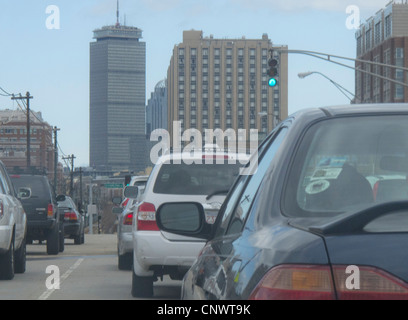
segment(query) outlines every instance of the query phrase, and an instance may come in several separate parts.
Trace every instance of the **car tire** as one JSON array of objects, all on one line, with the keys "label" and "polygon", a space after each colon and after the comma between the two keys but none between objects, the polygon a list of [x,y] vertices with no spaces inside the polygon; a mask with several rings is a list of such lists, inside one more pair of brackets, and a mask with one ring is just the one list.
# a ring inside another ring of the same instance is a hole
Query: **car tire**
[{"label": "car tire", "polygon": [[76,245],[80,245],[81,243],[81,234],[77,235],[75,235],[74,238],[74,244]]},{"label": "car tire", "polygon": [[26,238],[24,238],[22,243],[20,247],[15,253],[14,257],[15,261],[14,267],[15,273],[21,274],[26,272]]},{"label": "car tire", "polygon": [[57,255],[59,252],[60,236],[60,229],[58,225],[56,225],[50,232],[48,235],[47,240],[46,247],[47,245],[47,254],[52,255]]},{"label": "car tire", "polygon": [[131,293],[133,297],[138,298],[149,298],[153,297],[153,278],[152,276],[146,277],[137,276],[133,269],[132,274],[132,288]]},{"label": "car tire", "polygon": [[59,252],[64,252],[65,248],[65,241],[64,226],[62,225],[60,226],[59,237]]},{"label": "car tire", "polygon": [[130,270],[132,269],[133,261],[133,254],[132,254],[126,253],[128,254],[119,255],[118,253],[118,269],[121,270]]},{"label": "car tire", "polygon": [[14,236],[11,241],[9,250],[3,255],[0,256],[0,279],[5,280],[12,280],[14,277],[15,272],[14,270],[15,266],[14,255]]}]

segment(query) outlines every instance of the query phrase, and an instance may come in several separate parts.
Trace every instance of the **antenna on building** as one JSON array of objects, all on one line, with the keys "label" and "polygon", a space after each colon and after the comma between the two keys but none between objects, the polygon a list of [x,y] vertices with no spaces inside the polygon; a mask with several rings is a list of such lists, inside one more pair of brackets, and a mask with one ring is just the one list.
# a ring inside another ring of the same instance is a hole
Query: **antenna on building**
[{"label": "antenna on building", "polygon": [[117,13],[117,18],[116,27],[119,27],[120,26],[119,19],[119,0],[117,0],[117,10],[116,15]]}]

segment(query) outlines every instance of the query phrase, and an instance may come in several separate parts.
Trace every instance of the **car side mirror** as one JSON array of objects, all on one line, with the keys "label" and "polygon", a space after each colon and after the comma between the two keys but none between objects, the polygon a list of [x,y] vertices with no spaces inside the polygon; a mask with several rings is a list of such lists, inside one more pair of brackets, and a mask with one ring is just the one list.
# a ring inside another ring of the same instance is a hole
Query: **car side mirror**
[{"label": "car side mirror", "polygon": [[126,198],[133,199],[137,199],[139,192],[139,188],[136,186],[126,186],[124,190],[124,195]]},{"label": "car side mirror", "polygon": [[199,238],[207,241],[210,237],[212,229],[212,225],[207,223],[203,206],[199,203],[193,202],[178,202],[176,203],[163,203],[158,209],[156,213],[156,221],[160,230],[176,234],[181,235]]},{"label": "car side mirror", "polygon": [[18,188],[18,198],[21,199],[28,199],[30,198],[32,193],[31,192],[31,188],[25,187],[22,187]]}]

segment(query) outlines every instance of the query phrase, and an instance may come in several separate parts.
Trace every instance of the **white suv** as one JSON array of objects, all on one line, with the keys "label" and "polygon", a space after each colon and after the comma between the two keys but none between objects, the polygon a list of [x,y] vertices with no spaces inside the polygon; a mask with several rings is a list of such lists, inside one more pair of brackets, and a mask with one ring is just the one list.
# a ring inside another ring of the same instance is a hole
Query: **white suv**
[{"label": "white suv", "polygon": [[192,265],[205,243],[196,239],[172,234],[160,231],[156,223],[156,211],[163,203],[189,201],[199,202],[205,205],[208,223],[213,223],[214,219],[231,186],[240,172],[240,168],[248,161],[249,155],[243,154],[217,153],[199,153],[195,152],[193,156],[188,153],[174,153],[161,157],[151,173],[140,201],[134,210],[132,231],[133,235],[133,257],[132,296],[137,297],[153,297],[153,282],[166,275],[175,280],[181,280],[186,272]]}]

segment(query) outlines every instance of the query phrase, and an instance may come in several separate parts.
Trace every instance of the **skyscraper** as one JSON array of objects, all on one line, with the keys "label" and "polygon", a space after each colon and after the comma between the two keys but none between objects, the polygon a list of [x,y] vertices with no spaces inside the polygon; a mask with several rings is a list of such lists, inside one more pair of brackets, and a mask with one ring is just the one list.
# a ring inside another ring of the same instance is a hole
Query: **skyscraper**
[{"label": "skyscraper", "polygon": [[121,25],[118,18],[116,25],[103,27],[94,31],[94,37],[95,41],[90,43],[90,166],[101,170],[129,170],[138,171],[144,169],[144,157],[138,157],[139,153],[145,149],[145,93],[146,71],[146,44],[140,41],[143,32],[139,28]]}]

